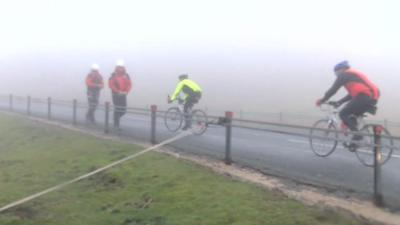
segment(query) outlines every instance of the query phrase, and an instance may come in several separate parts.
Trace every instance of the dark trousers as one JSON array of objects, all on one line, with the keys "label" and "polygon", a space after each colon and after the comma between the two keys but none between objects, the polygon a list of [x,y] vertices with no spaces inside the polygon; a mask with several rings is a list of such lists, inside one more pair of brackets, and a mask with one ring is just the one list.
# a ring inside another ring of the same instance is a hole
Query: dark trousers
[{"label": "dark trousers", "polygon": [[190,95],[186,98],[184,106],[185,123],[185,127],[190,127],[191,125],[191,112],[194,105],[198,103],[201,98],[201,93],[197,92],[198,93],[194,92],[196,93],[188,94]]},{"label": "dark trousers", "polygon": [[120,118],[126,113],[127,101],[127,96],[125,95],[121,95],[113,94],[112,96],[113,100],[114,110],[114,127],[117,127],[117,129],[120,125]]},{"label": "dark trousers", "polygon": [[351,131],[358,131],[357,118],[357,117],[362,115],[368,111],[373,107],[376,105],[377,101],[364,94],[360,94],[355,97],[343,108],[339,114],[339,115],[342,120],[348,127]]},{"label": "dark trousers", "polygon": [[88,105],[88,110],[86,116],[87,119],[93,122],[95,122],[95,111],[97,107],[99,102],[99,98],[100,92],[95,90],[88,90],[87,93],[88,101],[89,107]]}]

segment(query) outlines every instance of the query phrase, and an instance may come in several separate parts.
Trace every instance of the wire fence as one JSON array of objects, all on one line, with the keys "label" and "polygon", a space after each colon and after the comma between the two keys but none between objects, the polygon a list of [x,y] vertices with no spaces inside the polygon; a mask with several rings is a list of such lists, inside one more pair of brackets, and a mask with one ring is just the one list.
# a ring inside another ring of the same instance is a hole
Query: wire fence
[{"label": "wire fence", "polygon": [[[15,96],[9,95],[11,96],[0,96],[0,99],[4,100],[8,98],[9,102],[9,109],[12,110],[23,111],[25,108],[30,115],[32,104],[47,105],[47,111],[45,107],[40,107],[36,110],[37,114],[44,117],[46,113],[49,119],[54,115],[67,115],[70,110],[75,111],[79,111],[77,119],[82,122],[83,120],[81,117],[90,106],[87,102],[79,102],[75,100],[69,101],[49,98],[45,99],[27,97]],[[340,136],[349,135],[360,135],[370,137],[374,137],[374,134],[348,131],[345,133],[341,130],[333,130],[302,125],[279,122],[270,122],[258,120],[243,119],[237,118],[232,118],[232,126],[239,128],[262,131],[278,133],[295,136],[310,138],[310,130],[330,132]],[[116,107],[110,104],[109,111],[146,116],[151,115],[151,109],[140,108],[136,107]],[[341,138],[332,138],[316,136],[312,136],[312,138],[343,142],[347,140]],[[106,110],[106,104],[96,104],[91,106],[96,108],[94,110],[104,113]],[[223,117],[208,115],[207,118],[213,120],[212,124],[218,124],[218,121]],[[400,140],[400,137],[389,135],[382,135],[380,137],[395,140]],[[166,110],[157,110],[156,116],[163,119]],[[312,118],[316,120],[319,119],[312,116],[300,116],[296,119],[306,118],[308,119]],[[50,107],[53,105],[58,106],[58,113],[54,113],[54,108]],[[389,148],[397,149],[396,145]],[[64,107],[69,110],[60,109]],[[374,147],[374,144],[369,146]]]},{"label": "wire fence", "polygon": [[[322,118],[325,115],[321,113],[315,113],[309,114],[301,113],[279,112],[255,112],[243,110],[235,110],[234,113],[236,119],[245,120],[249,120],[269,122],[283,123],[290,124],[303,125],[307,126]],[[391,120],[391,119],[384,118],[382,119],[367,119],[367,121],[365,122],[384,125],[387,129],[391,131],[392,134],[396,135],[400,135],[400,122]],[[213,110],[205,108],[206,113],[211,113],[216,115],[224,113],[224,110]]]},{"label": "wire fence", "polygon": [[[361,193],[370,193],[372,189],[379,192],[374,196],[382,197],[382,191],[391,200],[391,204],[400,207],[400,179],[384,179],[386,189],[379,191],[380,185],[377,181],[371,182],[366,179],[369,170],[361,169],[353,164],[345,164],[357,173],[344,178],[342,174],[333,182],[328,179],[314,177],[307,166],[315,168],[328,177],[333,173],[325,168],[338,169],[339,162],[330,161],[326,164],[319,158],[310,158],[311,149],[307,154],[301,153],[295,149],[309,148],[310,139],[334,142],[346,142],[346,136],[357,134],[373,140],[367,144],[369,149],[367,156],[375,161],[375,150],[379,149],[381,155],[379,157],[397,156],[399,136],[380,134],[378,143],[376,133],[344,132],[340,130],[335,130],[310,127],[319,117],[297,115],[296,120],[305,120],[301,123],[289,123],[284,114],[269,115],[277,120],[266,121],[241,118],[228,112],[224,115],[207,115],[209,128],[206,135],[187,137],[169,145],[180,151],[203,155],[223,160],[228,164],[233,162],[254,168],[266,173],[324,186],[339,186],[347,190],[355,190]],[[49,98],[45,99],[8,95],[10,96],[0,96],[0,109],[42,118],[83,126],[87,129],[102,130],[106,133],[110,133],[125,138],[154,143],[171,138],[174,134],[168,131],[164,124],[164,116],[166,109],[130,107],[116,107],[108,103],[91,105],[96,108],[96,123],[87,120],[87,112],[90,106],[86,101],[68,100],[62,100]],[[126,113],[119,129],[113,128],[113,116],[115,112]],[[287,137],[299,137],[297,142],[302,144],[289,143]],[[399,164],[389,162],[390,175]],[[359,184],[369,182],[379,186],[373,188]],[[280,149],[290,149],[290,153],[281,151],[270,151],[275,148]],[[374,164],[374,170],[380,170],[381,163]],[[382,177],[379,171],[374,173],[374,179]],[[296,171],[291,171],[290,166],[299,167]],[[303,160],[305,164],[298,164],[295,160]],[[334,136],[326,136],[323,132],[328,132]],[[271,138],[269,134],[282,135]],[[351,157],[350,153],[346,153],[346,157]],[[394,152],[386,153],[388,149]],[[353,181],[355,175],[357,182]],[[284,154],[288,154],[286,159]]]}]

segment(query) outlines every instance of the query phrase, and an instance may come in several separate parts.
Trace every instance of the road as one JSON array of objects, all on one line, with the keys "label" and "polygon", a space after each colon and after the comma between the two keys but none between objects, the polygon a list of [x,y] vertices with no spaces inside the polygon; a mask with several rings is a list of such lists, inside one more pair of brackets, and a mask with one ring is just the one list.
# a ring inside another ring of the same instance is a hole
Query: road
[{"label": "road", "polygon": [[[252,130],[234,127],[232,141],[232,158],[235,163],[259,170],[265,173],[292,179],[302,182],[332,188],[331,190],[346,190],[346,193],[353,192],[358,196],[368,198],[373,194],[373,169],[363,166],[357,159],[355,154],[340,148],[327,158],[322,158],[315,155],[311,150],[307,139],[300,137],[276,133]],[[225,143],[225,128],[218,126],[211,126],[203,136],[190,136],[173,143],[172,147],[184,152],[208,156],[218,159],[224,159]],[[383,167],[383,191],[385,201],[398,212],[400,208],[400,152],[395,151],[393,157]],[[115,131],[111,128],[111,132],[117,132],[119,135],[142,141],[149,141],[150,129],[150,116],[144,115],[126,114],[121,121],[121,131]],[[72,123],[72,105],[52,105],[52,119]],[[162,118],[157,118],[157,140],[162,141],[175,135],[166,130]],[[43,103],[31,103],[31,115],[47,118],[47,106]],[[14,112],[26,113],[26,102],[14,100]],[[97,114],[98,126],[90,126],[94,129],[103,129],[104,119],[104,111],[98,109]],[[85,125],[85,108],[78,108],[77,117],[79,125]],[[9,109],[7,99],[2,99],[0,103],[0,109]],[[396,143],[399,147],[400,143]]]}]

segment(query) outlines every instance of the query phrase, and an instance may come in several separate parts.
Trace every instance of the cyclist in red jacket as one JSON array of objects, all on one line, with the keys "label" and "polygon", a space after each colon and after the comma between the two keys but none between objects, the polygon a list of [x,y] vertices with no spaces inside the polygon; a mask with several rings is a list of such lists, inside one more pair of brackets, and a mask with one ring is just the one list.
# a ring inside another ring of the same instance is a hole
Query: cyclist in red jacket
[{"label": "cyclist in red jacket", "polygon": [[104,87],[103,79],[100,73],[99,72],[99,67],[97,64],[93,64],[90,73],[86,76],[87,95],[89,107],[86,116],[87,121],[94,123],[95,123],[95,111],[99,102],[99,98],[101,89]]},{"label": "cyclist in red jacket", "polygon": [[[379,90],[376,85],[369,80],[366,75],[356,70],[352,69],[347,61],[342,61],[334,67],[334,71],[337,77],[331,88],[327,91],[322,99],[317,100],[317,106],[318,106],[330,99],[343,85],[349,94],[334,104],[338,107],[344,103],[349,102],[340,112],[340,117],[344,123],[352,131],[358,131],[357,120],[355,116],[360,116],[367,112],[376,110],[376,105],[380,96]],[[362,140],[363,137],[359,135],[354,135],[352,138],[353,141],[357,141]]]},{"label": "cyclist in red jacket", "polygon": [[123,61],[118,61],[116,67],[109,80],[109,86],[112,91],[112,96],[114,107],[114,127],[119,129],[120,123],[120,118],[126,113],[127,101],[127,95],[130,91],[132,87],[132,83],[130,77],[127,73]]}]

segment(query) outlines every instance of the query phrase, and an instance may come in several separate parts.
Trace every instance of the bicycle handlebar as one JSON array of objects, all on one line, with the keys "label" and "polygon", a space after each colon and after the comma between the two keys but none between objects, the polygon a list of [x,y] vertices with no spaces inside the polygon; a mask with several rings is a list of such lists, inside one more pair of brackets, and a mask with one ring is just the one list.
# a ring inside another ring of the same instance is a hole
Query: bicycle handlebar
[{"label": "bicycle handlebar", "polygon": [[[325,112],[334,113],[338,113],[338,110],[339,106],[335,103],[337,102],[330,101],[325,103],[322,103],[320,106],[321,111]],[[321,107],[323,106],[329,106],[327,107]]]},{"label": "bicycle handlebar", "polygon": [[333,101],[329,101],[321,104],[322,105],[328,105],[334,107],[335,109],[339,108],[339,104],[338,106],[337,102]]},{"label": "bicycle handlebar", "polygon": [[[177,98],[178,102],[178,104],[182,104],[186,101],[180,98]],[[171,99],[169,94],[167,97],[167,101],[168,103],[172,103],[174,101],[169,100]]]}]

